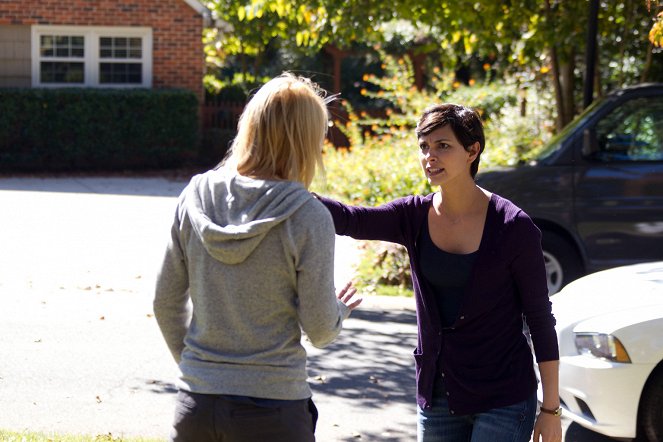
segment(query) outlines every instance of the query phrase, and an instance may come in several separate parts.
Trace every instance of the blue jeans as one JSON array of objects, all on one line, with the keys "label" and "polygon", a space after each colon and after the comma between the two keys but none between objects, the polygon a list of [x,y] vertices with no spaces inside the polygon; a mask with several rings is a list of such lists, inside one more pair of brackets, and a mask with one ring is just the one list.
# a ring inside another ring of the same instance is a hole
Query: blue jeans
[{"label": "blue jeans", "polygon": [[418,442],[528,442],[531,437],[535,420],[537,403],[536,391],[529,399],[509,406],[494,409],[472,415],[456,416],[450,414],[447,400],[443,388],[436,387],[434,392],[432,408],[425,410],[418,407],[417,426],[417,432]]}]

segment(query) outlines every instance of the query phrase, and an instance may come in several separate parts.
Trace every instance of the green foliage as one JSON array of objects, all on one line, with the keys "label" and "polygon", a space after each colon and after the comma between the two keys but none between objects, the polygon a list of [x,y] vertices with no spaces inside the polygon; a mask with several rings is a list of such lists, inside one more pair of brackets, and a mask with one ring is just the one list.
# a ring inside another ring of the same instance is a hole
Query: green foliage
[{"label": "green foliage", "polygon": [[409,266],[409,259],[405,248],[399,245],[385,242],[375,241],[371,242],[364,242],[361,248],[362,255],[357,270],[357,275],[353,281],[355,286],[364,294],[375,295],[375,294],[393,296],[412,296],[412,288],[411,274]]},{"label": "green foliage", "polygon": [[[518,78],[529,86],[550,90],[557,84],[560,88],[559,94],[552,95],[560,125],[582,110],[578,104],[582,102],[589,9],[589,2],[516,0],[505,2],[478,0],[437,1],[431,0],[410,1],[398,0],[390,2],[388,7],[374,0],[317,0],[305,2],[289,0],[244,0],[237,2],[210,0],[205,2],[218,20],[218,27],[208,30],[206,40],[209,66],[215,66],[213,75],[228,80],[234,72],[251,73],[257,76],[273,76],[275,67],[328,74],[330,66],[323,63],[310,65],[305,61],[326,52],[322,50],[327,44],[343,49],[357,49],[357,41],[368,46],[378,43],[394,54],[418,53],[427,55],[425,78],[435,77],[435,66],[444,66],[448,72],[470,70],[475,78],[482,70],[476,66],[490,65],[489,78]],[[663,42],[663,25],[659,7],[649,0],[623,0],[611,2],[600,1],[596,82],[598,95],[628,84],[647,81],[663,81],[663,59],[655,45]],[[361,67],[343,73],[343,93],[357,105],[361,100],[352,95],[352,85],[361,83],[359,78],[364,72]],[[294,63],[278,64],[287,57]]]},{"label": "green foliage", "polygon": [[323,192],[354,204],[378,205],[401,196],[425,193],[430,190],[427,183],[422,176],[417,154],[417,144],[413,134],[395,129],[393,133],[384,133],[378,136],[373,136],[367,133],[365,138],[359,133],[362,129],[351,115],[351,120],[345,128],[354,140],[364,139],[354,144],[350,150],[328,146],[325,150],[326,185]]},{"label": "green foliage", "polygon": [[235,1],[209,0],[204,2],[211,11],[219,26],[205,30],[204,41],[208,65],[220,67],[228,57],[238,56],[241,66],[241,72],[246,75],[250,71],[257,76],[262,59],[270,45],[275,41],[284,42],[294,42],[298,48],[310,55],[318,51],[330,38],[331,34],[319,32],[326,21],[326,10],[319,5],[309,2],[295,2],[287,0],[253,0]]},{"label": "green foliage", "polygon": [[267,77],[257,77],[251,74],[235,73],[228,78],[221,78],[218,76],[208,74],[204,76],[203,81],[205,89],[209,95],[214,96],[219,100],[235,102],[244,102],[251,93],[269,80]]},{"label": "green foliage", "polygon": [[0,169],[4,171],[48,171],[141,169],[175,167],[196,160],[198,138],[198,106],[196,96],[188,91],[168,90],[34,89],[0,89]]}]

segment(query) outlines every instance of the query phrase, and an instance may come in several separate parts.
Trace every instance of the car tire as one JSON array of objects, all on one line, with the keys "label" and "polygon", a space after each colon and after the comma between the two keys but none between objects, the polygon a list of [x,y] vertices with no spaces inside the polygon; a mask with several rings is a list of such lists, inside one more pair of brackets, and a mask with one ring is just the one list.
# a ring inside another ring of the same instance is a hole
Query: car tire
[{"label": "car tire", "polygon": [[546,270],[549,293],[549,295],[556,293],[567,284],[583,275],[583,266],[580,257],[573,246],[564,238],[558,234],[548,231],[544,231],[542,238],[542,246]]},{"label": "car tire", "polygon": [[651,441],[663,441],[663,373],[660,369],[657,376],[653,379],[647,382],[641,403],[640,420],[640,426],[643,432],[646,440]]}]

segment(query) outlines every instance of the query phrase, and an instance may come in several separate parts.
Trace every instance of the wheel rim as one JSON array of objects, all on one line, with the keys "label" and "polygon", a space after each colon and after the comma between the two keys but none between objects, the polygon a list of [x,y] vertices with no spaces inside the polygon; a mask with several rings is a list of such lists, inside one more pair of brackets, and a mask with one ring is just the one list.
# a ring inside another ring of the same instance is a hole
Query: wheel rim
[{"label": "wheel rim", "polygon": [[546,251],[543,251],[544,260],[545,264],[547,279],[548,291],[549,295],[555,294],[561,289],[563,280],[563,269],[561,264],[559,260],[553,255]]}]

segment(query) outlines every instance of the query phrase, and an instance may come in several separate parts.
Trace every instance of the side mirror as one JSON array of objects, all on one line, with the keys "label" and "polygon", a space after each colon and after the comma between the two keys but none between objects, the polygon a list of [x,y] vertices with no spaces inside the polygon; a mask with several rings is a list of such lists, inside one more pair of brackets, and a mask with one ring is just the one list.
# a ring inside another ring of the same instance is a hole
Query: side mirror
[{"label": "side mirror", "polygon": [[586,128],[583,133],[583,137],[582,154],[585,157],[592,157],[598,150],[598,141],[596,135],[595,129]]}]

